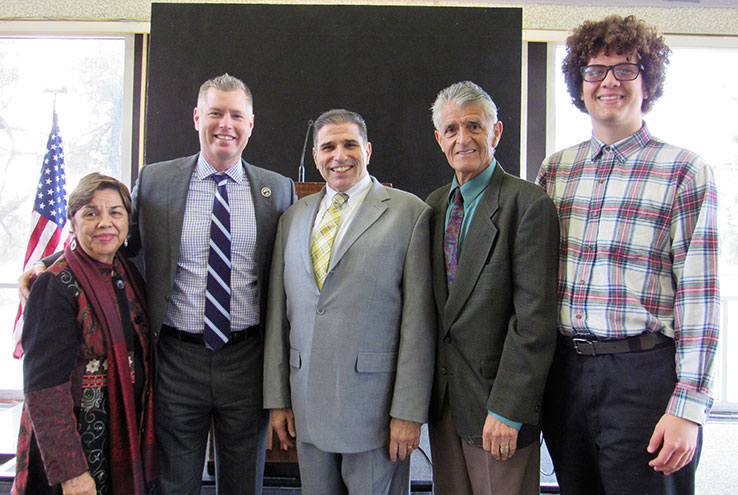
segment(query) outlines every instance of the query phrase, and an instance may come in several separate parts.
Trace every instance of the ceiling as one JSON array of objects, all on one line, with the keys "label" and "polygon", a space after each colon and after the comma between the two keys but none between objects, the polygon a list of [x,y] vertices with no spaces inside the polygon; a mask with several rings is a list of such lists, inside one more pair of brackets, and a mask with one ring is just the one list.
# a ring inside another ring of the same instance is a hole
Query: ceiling
[{"label": "ceiling", "polygon": [[686,8],[697,8],[701,7],[710,8],[738,8],[738,0],[608,0],[604,1],[580,0],[526,0],[504,1],[501,2],[497,1],[493,3],[526,4],[551,5],[568,5],[584,7],[654,7],[673,8],[677,7]]}]

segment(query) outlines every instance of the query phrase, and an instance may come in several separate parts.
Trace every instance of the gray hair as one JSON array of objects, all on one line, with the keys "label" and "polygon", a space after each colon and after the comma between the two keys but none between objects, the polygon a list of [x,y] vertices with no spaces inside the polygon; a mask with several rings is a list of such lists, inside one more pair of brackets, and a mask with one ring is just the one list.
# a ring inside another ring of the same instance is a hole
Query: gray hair
[{"label": "gray hair", "polygon": [[368,143],[368,135],[365,121],[362,116],[355,112],[343,109],[332,109],[321,114],[314,123],[313,130],[313,147],[317,145],[318,134],[321,128],[327,125],[336,125],[348,123],[356,124],[359,129],[360,134],[364,141],[364,143]]},{"label": "gray hair", "polygon": [[204,82],[199,88],[197,105],[200,109],[204,103],[206,95],[209,89],[213,88],[214,89],[227,92],[241,90],[245,93],[249,104],[252,108],[253,112],[253,101],[252,94],[250,90],[243,81],[226,73],[225,74],[212,78]]},{"label": "gray hair", "polygon": [[452,104],[460,107],[471,104],[480,104],[485,115],[490,122],[497,123],[497,106],[487,92],[486,92],[478,85],[470,81],[462,81],[454,84],[440,91],[437,96],[435,101],[431,107],[433,124],[436,130],[439,130],[440,124],[441,114],[445,106]]}]

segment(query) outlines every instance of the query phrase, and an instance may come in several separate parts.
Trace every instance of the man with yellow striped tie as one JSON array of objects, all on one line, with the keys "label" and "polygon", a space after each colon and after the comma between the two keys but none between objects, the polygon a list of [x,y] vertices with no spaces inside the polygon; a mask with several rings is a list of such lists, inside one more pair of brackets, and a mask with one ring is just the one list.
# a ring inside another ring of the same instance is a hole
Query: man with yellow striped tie
[{"label": "man with yellow striped tie", "polygon": [[383,186],[366,172],[372,150],[362,116],[346,110],[330,110],[316,119],[313,136],[315,164],[327,183],[321,192],[298,201],[280,219],[273,258],[265,347],[264,406],[272,410],[272,422],[285,449],[297,442],[303,494],[401,494],[409,492],[409,456],[419,443],[420,425],[426,421],[433,371],[435,317],[431,290],[429,240],[430,208],[412,194]]}]

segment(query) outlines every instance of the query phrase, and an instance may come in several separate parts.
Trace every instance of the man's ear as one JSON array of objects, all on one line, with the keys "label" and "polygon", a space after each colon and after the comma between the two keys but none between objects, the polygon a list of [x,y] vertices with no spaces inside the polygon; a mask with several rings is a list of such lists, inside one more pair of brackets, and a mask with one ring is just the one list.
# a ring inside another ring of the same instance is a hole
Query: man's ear
[{"label": "man's ear", "polygon": [[434,134],[437,142],[443,151],[443,148],[439,131],[435,129]]},{"label": "man's ear", "polygon": [[503,131],[503,122],[498,120],[494,125],[493,130],[492,146],[495,148],[497,147],[500,141]]}]

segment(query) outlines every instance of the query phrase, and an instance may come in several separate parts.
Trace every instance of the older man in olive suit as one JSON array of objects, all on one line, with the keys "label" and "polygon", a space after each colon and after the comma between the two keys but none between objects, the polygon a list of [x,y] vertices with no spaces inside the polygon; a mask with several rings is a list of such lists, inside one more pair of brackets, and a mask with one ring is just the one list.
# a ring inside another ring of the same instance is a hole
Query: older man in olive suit
[{"label": "older man in olive suit", "polygon": [[485,91],[467,80],[440,91],[432,109],[436,138],[455,173],[452,183],[433,192],[426,200],[434,209],[435,219],[432,231],[433,284],[438,316],[438,354],[429,427],[436,495],[505,494],[539,494],[539,420],[543,392],[556,342],[556,294],[559,229],[555,205],[534,184],[505,173],[493,155],[503,132],[495,104]]}]

